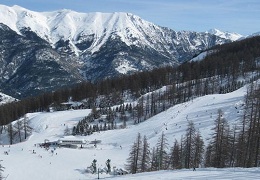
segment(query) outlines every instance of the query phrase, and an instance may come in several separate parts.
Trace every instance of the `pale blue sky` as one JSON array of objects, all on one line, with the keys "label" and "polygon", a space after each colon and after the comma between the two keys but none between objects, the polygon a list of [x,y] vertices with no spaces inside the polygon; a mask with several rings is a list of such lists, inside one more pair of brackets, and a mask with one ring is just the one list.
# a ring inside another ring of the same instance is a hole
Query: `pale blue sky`
[{"label": "pale blue sky", "polygon": [[260,31],[260,0],[0,0],[0,4],[8,5],[9,6],[18,5],[34,11],[51,11],[61,9],[69,9],[81,12],[128,12],[137,15],[146,20],[161,26],[168,27],[174,30],[186,30],[199,31],[199,32],[208,30],[212,28],[216,28],[224,31],[235,32],[245,35],[248,35]]}]

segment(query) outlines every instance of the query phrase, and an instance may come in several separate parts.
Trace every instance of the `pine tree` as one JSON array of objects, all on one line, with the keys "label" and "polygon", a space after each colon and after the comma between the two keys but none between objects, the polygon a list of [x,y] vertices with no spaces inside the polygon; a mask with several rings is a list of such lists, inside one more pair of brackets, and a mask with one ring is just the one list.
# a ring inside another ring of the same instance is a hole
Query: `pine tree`
[{"label": "pine tree", "polygon": [[91,115],[92,115],[94,119],[96,119],[100,118],[100,113],[97,109],[96,106],[93,106],[93,107],[91,111]]}]

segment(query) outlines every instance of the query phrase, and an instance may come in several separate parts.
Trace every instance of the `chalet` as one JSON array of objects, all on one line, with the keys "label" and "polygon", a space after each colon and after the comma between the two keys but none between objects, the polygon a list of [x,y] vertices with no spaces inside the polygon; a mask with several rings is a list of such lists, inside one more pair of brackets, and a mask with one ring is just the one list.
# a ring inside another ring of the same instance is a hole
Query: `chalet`
[{"label": "chalet", "polygon": [[64,106],[65,106],[67,110],[70,109],[81,109],[85,108],[84,104],[81,102],[66,102],[61,104]]},{"label": "chalet", "polygon": [[66,103],[57,104],[53,103],[50,105],[48,110],[49,112],[60,111],[72,109],[84,109],[86,106],[81,102],[64,102]]},{"label": "chalet", "polygon": [[58,145],[60,146],[72,148],[76,148],[81,147],[81,148],[87,143],[86,140],[80,139],[59,139],[57,142]]}]

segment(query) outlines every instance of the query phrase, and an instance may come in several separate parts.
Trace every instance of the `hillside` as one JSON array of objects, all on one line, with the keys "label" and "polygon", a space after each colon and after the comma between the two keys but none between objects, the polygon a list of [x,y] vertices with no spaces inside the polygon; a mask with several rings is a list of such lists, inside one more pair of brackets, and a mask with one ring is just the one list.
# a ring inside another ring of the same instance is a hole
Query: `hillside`
[{"label": "hillside", "polygon": [[[136,138],[138,131],[142,135],[146,135],[151,146],[155,145],[163,131],[168,139],[169,146],[173,146],[174,139],[180,140],[181,136],[184,135],[187,127],[187,119],[194,122],[196,129],[199,129],[203,137],[206,142],[212,131],[213,123],[217,116],[218,109],[222,109],[224,116],[230,124],[238,124],[243,111],[244,96],[247,90],[245,86],[236,91],[226,94],[217,94],[200,97],[182,104],[177,105],[137,125],[133,125],[129,124],[126,129],[120,129],[97,132],[89,136],[64,136],[64,131],[67,127],[72,128],[78,121],[83,119],[92,110],[72,110],[48,113],[47,112],[39,113],[32,113],[26,115],[33,130],[32,134],[27,141],[9,146],[7,137],[1,135],[1,140],[4,145],[0,150],[9,152],[9,154],[0,156],[3,161],[1,164],[6,168],[3,175],[8,175],[8,179],[51,179],[55,180],[62,179],[66,180],[75,179],[90,179],[98,177],[85,172],[87,167],[90,166],[93,159],[97,159],[98,167],[103,168],[107,159],[110,158],[112,166],[119,169],[124,167],[132,144]],[[169,176],[169,173],[174,173],[174,177],[196,179],[207,179],[208,177],[217,178],[216,176],[225,177],[229,179],[234,177],[238,178],[255,179],[259,176],[258,169],[250,169],[246,170],[242,169],[225,170],[207,169],[197,169],[196,173],[188,170],[167,171],[139,174],[132,176],[127,176],[118,177],[115,179],[136,179],[140,178],[145,179],[151,179],[151,175],[155,179]],[[91,144],[87,145],[82,149],[60,148],[55,149],[53,156],[51,152],[39,147],[35,147],[35,144],[42,143],[47,139],[50,141],[56,141],[61,138],[78,139],[84,139],[88,141],[101,140],[101,142],[96,148]],[[111,177],[102,173],[101,177]],[[31,153],[34,150],[36,154]]]}]

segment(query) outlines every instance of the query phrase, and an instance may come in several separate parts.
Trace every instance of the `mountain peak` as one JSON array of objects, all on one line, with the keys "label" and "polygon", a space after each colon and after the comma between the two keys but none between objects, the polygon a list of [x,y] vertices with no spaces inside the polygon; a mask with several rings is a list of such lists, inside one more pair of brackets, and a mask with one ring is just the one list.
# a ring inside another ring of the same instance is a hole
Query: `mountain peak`
[{"label": "mountain peak", "polygon": [[22,10],[28,10],[26,9],[25,8],[18,5],[14,5],[10,8]]},{"label": "mountain peak", "polygon": [[225,39],[229,39],[233,41],[239,40],[239,39],[243,37],[243,35],[237,33],[225,31],[222,31],[218,29],[214,28],[215,29],[211,29],[205,32],[207,33],[215,35]]}]

